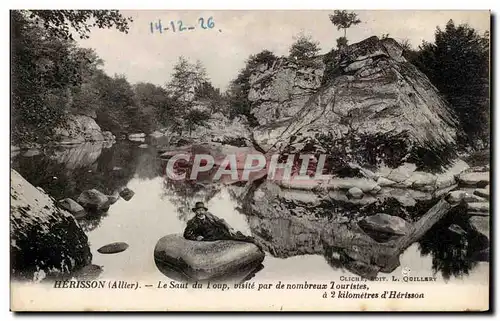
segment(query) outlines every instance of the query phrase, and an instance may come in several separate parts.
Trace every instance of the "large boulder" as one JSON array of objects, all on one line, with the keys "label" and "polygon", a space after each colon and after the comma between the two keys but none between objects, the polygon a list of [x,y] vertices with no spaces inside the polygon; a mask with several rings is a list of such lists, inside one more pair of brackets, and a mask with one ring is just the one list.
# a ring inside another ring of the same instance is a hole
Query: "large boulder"
[{"label": "large boulder", "polygon": [[490,176],[489,172],[467,172],[459,175],[458,178],[459,184],[466,186],[485,187],[489,184],[489,180]]},{"label": "large boulder", "polygon": [[347,193],[348,195],[349,196],[353,198],[358,199],[362,198],[364,194],[362,190],[360,188],[356,187],[353,187],[349,189]]},{"label": "large boulder", "polygon": [[473,194],[486,199],[489,200],[490,196],[490,192],[489,188],[482,188],[474,190]]},{"label": "large boulder", "polygon": [[240,281],[260,267],[265,255],[255,244],[244,242],[228,240],[222,240],[210,242],[206,241],[201,242],[188,240],[181,235],[174,234],[162,237],[157,243],[154,250],[154,259],[159,270],[168,276],[185,281],[223,280],[228,281]]},{"label": "large boulder", "polygon": [[72,199],[70,198],[67,198],[63,199],[58,202],[59,206],[72,214],[77,218],[79,218],[85,216],[85,210],[82,206]]},{"label": "large boulder", "polygon": [[86,142],[99,141],[104,141],[111,138],[108,133],[104,136],[100,127],[93,118],[85,115],[76,115],[70,114],[67,118],[66,122],[63,126],[55,128],[55,132],[59,140],[59,144],[78,144]]},{"label": "large boulder", "polygon": [[[335,63],[336,69],[322,75],[328,79],[318,89],[311,88],[312,93],[299,109],[295,107],[289,112],[281,104],[277,104],[269,110],[257,103],[251,108],[254,115],[262,114],[272,118],[276,112],[291,115],[259,126],[253,130],[253,140],[263,151],[284,152],[299,152],[305,149],[328,153],[346,162],[353,162],[362,165],[379,165],[383,163],[393,168],[398,166],[405,161],[422,166],[439,167],[449,162],[454,153],[457,136],[457,121],[442,98],[426,76],[402,56],[402,49],[393,38],[380,40],[376,37],[372,37],[349,47],[346,55],[340,57]],[[267,88],[279,87],[280,78],[270,78],[269,83],[260,85]],[[261,101],[278,99],[271,90],[269,96],[263,96]],[[289,99],[294,100],[293,92],[289,92]]]},{"label": "large boulder", "polygon": [[358,223],[359,226],[366,230],[370,230],[378,232],[393,234],[398,235],[403,235],[407,234],[409,230],[409,226],[408,222],[401,218],[396,216],[392,216],[384,213],[377,213],[379,214],[372,215],[365,218]]},{"label": "large boulder", "polygon": [[71,214],[64,210],[57,207],[53,199],[41,190],[36,188],[28,182],[15,170],[11,170],[10,237],[11,272],[14,276],[32,280],[35,273],[42,271],[46,274],[53,272],[70,272],[80,268],[90,263],[92,258],[87,237]]},{"label": "large boulder", "polygon": [[127,243],[123,242],[115,242],[103,246],[98,249],[97,251],[102,254],[113,254],[122,252],[126,250],[129,246]]},{"label": "large boulder", "polygon": [[252,146],[250,131],[248,129],[248,123],[245,117],[240,116],[230,119],[222,113],[213,113],[203,126],[196,127],[195,130],[190,133],[190,138],[197,143],[212,143],[210,142],[225,144],[239,147]]},{"label": "large boulder", "polygon": [[119,194],[124,200],[129,201],[135,194],[135,192],[130,189],[126,187],[122,189]]},{"label": "large boulder", "polygon": [[275,123],[292,117],[298,112],[321,85],[325,67],[321,57],[316,57],[307,65],[300,64],[295,61],[284,58],[279,59],[270,64],[260,66],[250,77],[250,87],[248,98],[252,103],[252,113],[259,125],[263,125]]},{"label": "large boulder", "polygon": [[77,202],[85,208],[91,210],[106,210],[109,206],[109,201],[107,196],[99,191],[95,189],[91,189],[81,193],[77,200]]}]

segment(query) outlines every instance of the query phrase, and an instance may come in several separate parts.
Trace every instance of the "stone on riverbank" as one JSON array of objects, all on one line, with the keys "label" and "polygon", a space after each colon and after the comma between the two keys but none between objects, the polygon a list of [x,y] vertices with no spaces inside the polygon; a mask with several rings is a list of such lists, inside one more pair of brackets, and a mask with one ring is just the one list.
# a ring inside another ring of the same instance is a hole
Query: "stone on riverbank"
[{"label": "stone on riverbank", "polygon": [[95,189],[91,189],[81,193],[77,200],[77,202],[85,208],[93,211],[98,210],[107,210],[109,207],[108,197],[99,191]]},{"label": "stone on riverbank", "polygon": [[478,196],[481,197],[482,197],[488,200],[490,199],[490,192],[489,188],[484,188],[480,189],[476,189],[473,193]]},{"label": "stone on riverbank", "polygon": [[107,195],[108,199],[108,204],[111,205],[117,202],[120,196],[118,193],[115,193],[111,195]]},{"label": "stone on riverbank", "polygon": [[59,206],[66,210],[72,214],[77,218],[79,218],[85,216],[85,210],[82,206],[72,199],[70,198],[66,198],[64,199],[63,199],[58,202]]},{"label": "stone on riverbank", "polygon": [[467,191],[461,190],[455,190],[457,191],[453,191],[448,194],[448,201],[451,203],[456,203],[462,201],[464,201],[470,203],[480,202],[484,202],[487,200],[479,196],[475,195],[472,194]]},{"label": "stone on riverbank", "polygon": [[469,221],[476,230],[481,233],[488,237],[489,240],[490,234],[490,230],[489,217],[481,216],[470,216]]},{"label": "stone on riverbank", "polygon": [[364,194],[362,190],[360,188],[356,187],[353,187],[348,190],[347,195],[353,198],[358,199],[362,198]]},{"label": "stone on riverbank", "polygon": [[384,177],[380,176],[377,181],[377,184],[382,187],[388,187],[392,186],[396,184],[397,183]]},{"label": "stone on riverbank", "polygon": [[94,119],[86,115],[68,115],[65,126],[62,126],[55,129],[56,134],[60,140],[57,144],[66,145],[79,144],[84,142],[107,141],[114,141],[115,138],[111,132],[102,131],[99,125],[95,121]]},{"label": "stone on riverbank", "polygon": [[123,242],[114,242],[116,243],[111,243],[103,246],[98,249],[97,251],[102,254],[113,254],[122,252],[126,250],[129,246],[127,243]]},{"label": "stone on riverbank", "polygon": [[467,203],[468,205],[468,210],[471,211],[475,212],[488,213],[489,211],[489,203],[487,202],[470,202],[472,203]]},{"label": "stone on riverbank", "polygon": [[15,170],[11,170],[11,198],[10,231],[11,241],[10,245],[11,271],[15,277],[32,280],[35,273],[42,270],[46,274],[57,271],[62,272],[70,272],[89,264],[92,258],[87,237],[70,213],[57,207],[54,200],[40,189],[36,188],[28,182]]},{"label": "stone on riverbank", "polygon": [[357,224],[364,229],[368,229],[373,231],[392,234],[399,235],[404,235],[408,233],[409,227],[409,223],[403,219],[399,217],[390,215],[383,213],[379,213],[374,215],[366,217]]},{"label": "stone on riverbank", "polygon": [[458,180],[461,185],[470,186],[475,186],[481,188],[487,186],[489,183],[489,176],[490,176],[489,172],[465,172],[467,173],[463,173],[458,176]]},{"label": "stone on riverbank", "polygon": [[135,192],[134,192],[130,189],[126,187],[118,194],[125,200],[128,201],[134,196]]}]

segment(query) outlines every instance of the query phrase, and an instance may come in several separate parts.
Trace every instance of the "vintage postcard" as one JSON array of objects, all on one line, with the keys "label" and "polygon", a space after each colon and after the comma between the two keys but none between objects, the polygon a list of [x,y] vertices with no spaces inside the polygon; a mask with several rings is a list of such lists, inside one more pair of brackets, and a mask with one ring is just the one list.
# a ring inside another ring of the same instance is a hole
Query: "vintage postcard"
[{"label": "vintage postcard", "polygon": [[25,10],[11,10],[10,273],[11,311],[490,311],[490,11],[262,10],[258,11],[214,10]]}]

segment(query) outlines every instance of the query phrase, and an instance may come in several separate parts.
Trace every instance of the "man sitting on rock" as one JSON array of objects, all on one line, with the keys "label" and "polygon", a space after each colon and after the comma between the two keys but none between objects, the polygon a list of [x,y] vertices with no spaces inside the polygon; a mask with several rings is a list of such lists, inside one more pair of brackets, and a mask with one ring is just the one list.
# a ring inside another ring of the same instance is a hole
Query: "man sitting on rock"
[{"label": "man sitting on rock", "polygon": [[189,240],[202,241],[232,240],[247,242],[256,244],[253,237],[246,236],[230,227],[225,221],[210,213],[208,211],[203,202],[197,202],[195,206],[192,210],[196,213],[195,217],[188,221],[183,237]]}]

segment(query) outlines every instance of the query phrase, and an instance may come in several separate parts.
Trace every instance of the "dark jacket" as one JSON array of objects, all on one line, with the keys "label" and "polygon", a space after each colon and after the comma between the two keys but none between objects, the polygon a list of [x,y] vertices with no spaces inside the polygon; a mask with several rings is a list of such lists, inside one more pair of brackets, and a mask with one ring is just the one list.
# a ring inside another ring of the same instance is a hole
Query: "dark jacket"
[{"label": "dark jacket", "polygon": [[206,211],[204,219],[200,219],[196,216],[188,221],[184,234],[184,238],[191,240],[197,240],[197,236],[202,236],[204,241],[229,240],[236,240],[254,243],[253,238],[244,235],[240,232],[235,231],[223,220]]}]

